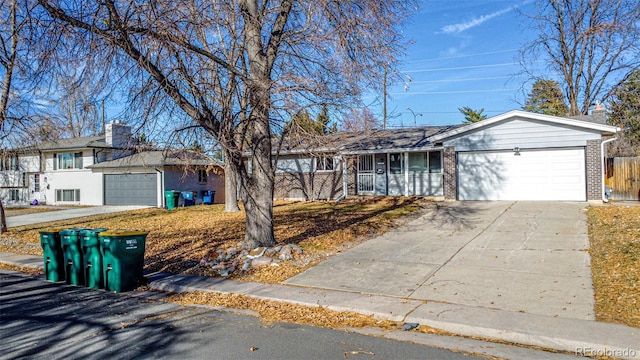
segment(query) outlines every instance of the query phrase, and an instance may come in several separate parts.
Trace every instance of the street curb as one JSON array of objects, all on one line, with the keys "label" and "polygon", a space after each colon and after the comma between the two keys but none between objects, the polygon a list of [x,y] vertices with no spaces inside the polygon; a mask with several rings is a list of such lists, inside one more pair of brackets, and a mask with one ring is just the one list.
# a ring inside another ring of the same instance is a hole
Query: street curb
[{"label": "street curb", "polygon": [[[423,301],[386,296],[310,288],[286,285],[240,282],[226,279],[162,273],[145,274],[149,281],[149,287],[155,290],[173,293],[202,291],[226,294],[236,293],[259,299],[283,302],[312,307],[322,306],[335,311],[351,311],[383,320],[416,323],[463,336],[478,338],[487,341],[499,341],[528,346],[534,346],[571,353],[579,356],[602,355],[623,359],[640,359],[640,329],[622,325],[577,319],[557,317],[428,301]],[[32,268],[43,268],[41,257],[0,252],[0,262]]]},{"label": "street curb", "polygon": [[450,332],[462,336],[478,338],[488,341],[501,341],[520,345],[540,347],[582,356],[593,354],[612,355],[621,359],[640,359],[640,329],[621,325],[586,320],[556,317],[466,306],[462,305],[417,301],[377,295],[369,295],[346,292],[310,289],[291,286],[250,283],[239,284],[230,280],[214,279],[200,279],[195,281],[200,286],[194,286],[194,278],[198,277],[165,274],[154,280],[150,279],[149,285],[152,289],[177,293],[196,291],[231,293],[230,288],[237,287],[246,287],[244,295],[254,298],[289,303],[311,307],[323,306],[336,311],[349,311],[372,316],[376,319],[415,323]]}]

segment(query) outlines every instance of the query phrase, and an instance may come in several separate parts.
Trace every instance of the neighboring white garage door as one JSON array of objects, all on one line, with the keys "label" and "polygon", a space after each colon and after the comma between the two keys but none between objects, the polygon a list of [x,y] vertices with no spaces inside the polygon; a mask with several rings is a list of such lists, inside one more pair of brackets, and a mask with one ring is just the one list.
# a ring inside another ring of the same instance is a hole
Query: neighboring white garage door
[{"label": "neighboring white garage door", "polygon": [[458,199],[463,200],[553,200],[586,201],[585,156],[585,148],[572,148],[570,149],[538,150],[521,150],[518,156],[512,151],[488,152],[458,152]]},{"label": "neighboring white garage door", "polygon": [[146,173],[142,174],[104,174],[105,198],[105,205],[142,205],[157,206],[157,175],[154,173]]}]

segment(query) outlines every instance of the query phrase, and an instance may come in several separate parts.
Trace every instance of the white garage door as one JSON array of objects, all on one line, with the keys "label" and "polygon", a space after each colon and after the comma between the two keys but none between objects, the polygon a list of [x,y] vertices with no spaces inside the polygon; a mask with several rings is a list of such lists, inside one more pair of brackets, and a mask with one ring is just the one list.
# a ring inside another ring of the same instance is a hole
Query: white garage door
[{"label": "white garage door", "polygon": [[549,200],[586,201],[585,156],[585,148],[572,148],[570,149],[540,150],[521,150],[517,156],[513,151],[487,152],[458,152],[458,196],[460,200]]}]

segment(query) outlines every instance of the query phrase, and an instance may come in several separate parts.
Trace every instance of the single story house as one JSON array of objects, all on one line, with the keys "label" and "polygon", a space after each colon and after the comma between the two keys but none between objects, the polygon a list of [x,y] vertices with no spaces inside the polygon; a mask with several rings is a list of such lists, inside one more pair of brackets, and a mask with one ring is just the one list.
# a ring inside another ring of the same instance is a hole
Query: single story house
[{"label": "single story house", "polygon": [[118,121],[113,121],[105,126],[105,135],[65,139],[40,143],[33,146],[4,151],[0,157],[0,196],[5,205],[27,205],[36,200],[41,204],[58,205],[142,205],[162,207],[164,203],[163,190],[216,190],[215,202],[224,202],[224,185],[222,166],[208,157],[183,151],[175,152],[144,150],[132,142],[131,127]]},{"label": "single story house", "polygon": [[364,133],[333,134],[321,139],[291,141],[281,149],[277,157],[275,197],[293,199],[339,199],[351,196],[381,195],[390,196],[424,196],[454,200],[538,200],[583,201],[604,199],[603,174],[604,143],[614,138],[619,128],[600,123],[515,110],[472,124],[369,131]]}]

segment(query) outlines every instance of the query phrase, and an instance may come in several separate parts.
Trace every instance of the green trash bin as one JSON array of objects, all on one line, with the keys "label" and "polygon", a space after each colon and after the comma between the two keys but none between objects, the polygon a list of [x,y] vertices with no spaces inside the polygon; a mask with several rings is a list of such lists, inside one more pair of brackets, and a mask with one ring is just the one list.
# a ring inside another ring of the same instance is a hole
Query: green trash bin
[{"label": "green trash bin", "polygon": [[44,270],[46,280],[56,282],[65,280],[64,259],[60,238],[60,234],[61,229],[55,228],[40,231],[40,243],[43,250]]},{"label": "green trash bin", "polygon": [[60,231],[60,236],[64,258],[65,280],[67,284],[82,286],[85,284],[84,280],[83,257],[81,245],[81,232],[86,229],[80,228],[71,228]]},{"label": "green trash bin", "polygon": [[94,289],[100,289],[104,288],[102,261],[102,256],[100,250],[100,243],[98,234],[107,230],[106,228],[99,228],[97,229],[86,229],[81,232],[81,242],[83,257],[83,263],[85,286]]},{"label": "green trash bin", "polygon": [[164,192],[166,207],[169,210],[173,209],[177,207],[180,194],[180,192],[172,190],[168,190]]},{"label": "green trash bin", "polygon": [[144,256],[146,237],[148,233],[140,231],[120,230],[109,230],[104,232],[99,233],[100,244],[102,257],[104,278],[104,289],[108,291],[121,292],[132,290],[146,281],[143,276]]}]

